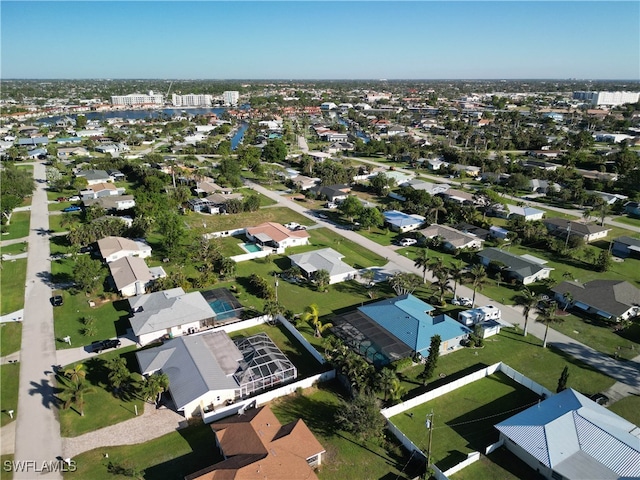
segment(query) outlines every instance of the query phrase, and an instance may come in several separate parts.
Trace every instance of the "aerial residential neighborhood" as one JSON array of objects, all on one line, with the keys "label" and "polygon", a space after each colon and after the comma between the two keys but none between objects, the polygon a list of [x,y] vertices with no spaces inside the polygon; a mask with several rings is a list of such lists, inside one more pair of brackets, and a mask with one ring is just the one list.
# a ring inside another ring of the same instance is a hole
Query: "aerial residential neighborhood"
[{"label": "aerial residential neighborhood", "polygon": [[[342,33],[348,44],[310,43],[299,24],[317,25],[329,12],[318,3],[246,4],[247,37],[274,32],[263,29],[263,19],[305,19],[257,56],[238,38],[238,54],[220,71],[228,52],[196,71],[192,52],[167,71],[129,51],[121,25],[113,23],[112,46],[128,63],[111,62],[100,41],[89,41],[100,53],[101,67],[82,64],[72,54],[64,74],[14,29],[30,15],[35,26],[56,18],[61,26],[72,21],[63,1],[27,10],[12,3],[3,6],[3,44],[9,45],[0,90],[0,186],[2,214],[0,246],[0,478],[295,479],[576,479],[640,478],[640,80],[626,64],[640,58],[638,47],[621,42],[630,59],[583,71],[584,57],[542,62],[539,76],[508,61],[494,73],[467,56],[473,75],[452,68],[458,45],[441,46],[449,55],[436,70],[420,70],[421,51],[393,19],[433,13],[437,32],[463,13],[488,20],[491,10],[531,25],[531,4],[467,6],[428,2],[370,4],[362,24]],[[222,17],[241,10],[233,4],[160,2],[150,5],[174,19],[187,10],[216,22],[217,39],[234,37]],[[375,16],[405,43],[362,46]],[[114,6],[77,2],[77,18],[117,18]],[[638,31],[638,13],[616,4],[617,19]],[[573,13],[551,2],[542,5],[573,29]],[[139,26],[161,46],[166,55],[173,48],[159,32]],[[284,64],[279,59],[286,44],[297,53]],[[194,29],[191,47],[210,41]],[[126,11],[143,13],[135,3],[120,2]],[[343,14],[364,14],[346,1]],[[531,50],[541,48],[519,37],[515,42]],[[369,65],[368,51],[376,51],[380,65]],[[502,57],[513,57],[503,38]],[[345,51],[361,52],[356,62]],[[264,64],[265,54],[279,69]]]}]

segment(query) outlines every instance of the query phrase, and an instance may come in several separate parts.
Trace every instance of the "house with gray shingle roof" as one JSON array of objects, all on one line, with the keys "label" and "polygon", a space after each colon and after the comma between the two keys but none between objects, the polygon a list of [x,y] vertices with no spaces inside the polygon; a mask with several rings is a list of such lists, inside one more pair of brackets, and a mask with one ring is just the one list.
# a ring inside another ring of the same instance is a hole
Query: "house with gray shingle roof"
[{"label": "house with gray shingle roof", "polygon": [[144,294],[150,283],[157,278],[166,277],[164,269],[160,266],[151,268],[148,267],[143,259],[139,257],[126,256],[112,262],[108,263],[111,275],[116,288],[122,296],[126,297],[136,295]]},{"label": "house with gray shingle roof", "polygon": [[640,477],[640,428],[572,389],[567,389],[511,417],[495,426],[505,447],[545,478],[574,480],[597,479],[602,480]]},{"label": "house with gray shingle roof", "polygon": [[566,239],[567,235],[580,238],[587,243],[606,237],[611,230],[610,228],[604,227],[594,224],[590,224],[568,220],[561,218],[549,218],[542,221],[548,230],[552,235],[560,237],[562,239]]},{"label": "house with gray shingle roof", "polygon": [[434,224],[426,228],[419,231],[424,237],[429,239],[438,237],[442,240],[442,244],[445,249],[452,251],[457,251],[458,249],[467,248],[477,249],[482,248],[484,240],[474,235],[457,230],[455,228],[444,225]]},{"label": "house with gray shingle roof", "polygon": [[293,266],[297,266],[307,278],[312,279],[315,272],[322,270],[329,271],[330,279],[329,285],[352,279],[357,275],[358,271],[354,268],[342,261],[343,255],[336,251],[330,248],[318,250],[288,256]]},{"label": "house with gray shingle roof", "polygon": [[640,315],[640,290],[629,282],[617,280],[594,280],[585,284],[569,281],[565,281],[551,289],[559,303],[566,304],[565,294],[570,293],[569,305],[582,311],[612,320],[618,321]]},{"label": "house with gray shingle roof", "polygon": [[627,236],[622,236],[615,239],[613,245],[612,250],[612,254],[618,257],[625,258],[629,257],[633,257],[640,258],[640,239],[634,238]]},{"label": "house with gray shingle roof", "polygon": [[167,336],[176,337],[196,331],[202,328],[207,328],[213,325],[215,313],[200,292],[185,293],[180,287],[128,298],[131,314],[130,321],[133,332],[136,336],[140,345],[144,345]]},{"label": "house with gray shingle roof", "polygon": [[524,255],[520,256],[496,248],[490,247],[483,250],[477,254],[482,264],[487,268],[491,264],[498,266],[503,274],[508,278],[513,278],[524,285],[526,285],[549,277],[550,273],[553,268],[545,266],[546,261],[537,258],[529,255]]}]

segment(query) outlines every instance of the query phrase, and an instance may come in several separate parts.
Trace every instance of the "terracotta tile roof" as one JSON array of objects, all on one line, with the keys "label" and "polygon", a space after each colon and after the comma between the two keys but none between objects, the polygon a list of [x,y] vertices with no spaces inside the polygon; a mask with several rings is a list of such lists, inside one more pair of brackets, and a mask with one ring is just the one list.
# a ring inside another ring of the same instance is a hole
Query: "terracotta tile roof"
[{"label": "terracotta tile roof", "polygon": [[266,235],[276,242],[280,242],[290,237],[303,238],[309,237],[309,234],[304,230],[300,230],[292,231],[278,223],[271,222],[267,222],[254,227],[247,228],[247,232],[251,235],[262,234]]},{"label": "terracotta tile roof", "polygon": [[218,443],[226,458],[225,460],[186,477],[186,480],[253,480],[257,478],[264,478],[272,480],[318,479],[306,459],[326,451],[301,419],[284,426],[282,426],[268,406],[248,411],[242,414],[211,425],[217,437]]}]

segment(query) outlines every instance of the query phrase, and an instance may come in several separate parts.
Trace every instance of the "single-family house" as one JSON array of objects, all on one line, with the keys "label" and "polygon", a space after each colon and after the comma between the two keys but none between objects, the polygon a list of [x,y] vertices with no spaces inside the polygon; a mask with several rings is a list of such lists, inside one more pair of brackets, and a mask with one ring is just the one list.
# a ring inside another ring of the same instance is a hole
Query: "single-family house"
[{"label": "single-family house", "polygon": [[481,168],[476,166],[467,165],[459,164],[455,164],[451,166],[454,170],[462,174],[463,173],[470,177],[474,177],[474,178],[479,176],[481,172]]},{"label": "single-family house", "polygon": [[122,237],[110,236],[101,239],[97,242],[100,253],[105,262],[109,263],[124,257],[138,257],[142,259],[151,256],[152,249],[147,243],[140,239],[134,240]]},{"label": "single-family house", "polygon": [[283,426],[267,406],[246,410],[240,415],[227,418],[211,425],[216,439],[216,445],[222,453],[224,460],[185,477],[185,480],[247,479],[256,478],[256,472],[263,478],[273,480],[318,480],[314,469],[322,464],[325,450],[301,418]]},{"label": "single-family house", "polygon": [[312,178],[307,176],[301,175],[296,175],[290,179],[294,186],[302,191],[308,190],[317,185],[320,181],[320,179],[316,177]]},{"label": "single-family house", "polygon": [[606,237],[611,230],[610,228],[604,227],[594,224],[588,224],[569,220],[561,218],[550,218],[543,220],[543,223],[551,234],[559,237],[563,239],[567,239],[567,236],[580,238],[587,243]]},{"label": "single-family house", "polygon": [[141,346],[166,337],[172,338],[213,326],[215,317],[215,313],[200,292],[185,293],[181,287],[128,298],[131,314],[130,321],[133,332]]},{"label": "single-family house", "polygon": [[574,390],[569,388],[495,425],[506,448],[545,478],[550,480],[564,479],[568,480],[640,478],[640,428]]},{"label": "single-family house", "polygon": [[232,188],[222,187],[218,185],[211,179],[207,179],[196,183],[194,190],[195,195],[207,195],[215,193],[228,194],[232,194]]},{"label": "single-family house", "polygon": [[626,202],[624,205],[624,210],[626,214],[638,217],[640,217],[640,202],[630,201],[631,202]]},{"label": "single-family house", "polygon": [[106,144],[97,145],[94,150],[99,153],[105,154],[109,154],[115,156],[119,155],[122,152],[126,152],[131,149],[125,144],[121,143],[104,143]]},{"label": "single-family house", "polygon": [[471,193],[456,189],[451,188],[444,192],[437,195],[441,196],[446,202],[455,203],[461,205],[474,205],[474,195]]},{"label": "single-family house", "polygon": [[44,148],[33,148],[35,149],[28,150],[26,154],[26,157],[30,159],[43,159],[47,157],[48,153],[48,151]]},{"label": "single-family house", "polygon": [[338,141],[333,143],[326,148],[326,151],[331,154],[337,153],[345,151],[352,151],[355,149],[355,145],[353,143],[345,141]]},{"label": "single-family house", "polygon": [[461,347],[471,330],[447,315],[443,314],[432,316],[433,307],[410,294],[406,294],[359,307],[354,311],[334,318],[332,331],[348,345],[376,365],[382,365],[416,354],[427,356],[432,336],[439,335],[441,339],[440,354],[446,354]]},{"label": "single-family house", "polygon": [[278,348],[265,333],[232,341],[226,332],[219,330],[213,330],[199,334],[170,339],[160,346],[136,352],[142,375],[150,375],[160,370],[169,377],[169,391],[178,411],[183,412],[186,418],[207,412],[218,406],[246,397],[258,391],[289,382],[297,377],[297,369]]},{"label": "single-family house", "polygon": [[528,255],[516,255],[497,248],[490,247],[483,250],[477,254],[482,264],[486,267],[494,264],[500,271],[505,279],[512,278],[523,285],[527,285],[532,283],[549,277],[550,273],[553,268],[544,266],[547,262],[541,259]]},{"label": "single-family house", "polygon": [[507,230],[501,227],[497,226],[490,226],[489,232],[489,236],[492,238],[500,240],[507,240],[510,232]]},{"label": "single-family house", "polygon": [[116,169],[111,169],[107,170],[108,175],[114,179],[114,181],[123,181],[127,178],[126,177],[122,172]]},{"label": "single-family house", "polygon": [[88,186],[85,190],[81,190],[80,193],[82,200],[100,198],[110,196],[114,196],[123,195],[126,189],[122,187],[116,187],[116,185],[112,183],[108,183],[95,183]]},{"label": "single-family house", "polygon": [[627,196],[620,194],[615,194],[606,192],[586,190],[587,195],[593,195],[599,197],[607,203],[607,204],[612,205],[619,201],[623,201],[628,200]]},{"label": "single-family house", "polygon": [[309,242],[309,234],[304,230],[291,230],[278,223],[272,222],[266,222],[255,227],[248,227],[245,232],[249,240],[263,246],[266,246],[278,249],[283,249],[294,246],[307,245]]},{"label": "single-family house", "polygon": [[419,231],[425,238],[429,239],[437,237],[441,239],[443,247],[450,251],[456,251],[463,248],[472,249],[479,249],[483,246],[484,240],[474,235],[466,233],[449,226],[436,224],[433,224]]},{"label": "single-family house", "polygon": [[297,266],[307,279],[313,279],[315,272],[321,270],[325,270],[329,273],[330,279],[329,284],[333,284],[353,279],[357,276],[358,270],[343,262],[344,255],[330,248],[317,250],[289,256],[292,266]]},{"label": "single-family house", "polygon": [[482,240],[486,240],[490,235],[490,231],[485,229],[465,222],[462,222],[452,226],[457,230],[471,235],[481,239]]},{"label": "single-family house", "polygon": [[25,147],[35,146],[48,145],[49,141],[48,137],[33,137],[31,138],[19,138],[17,142],[18,146]]},{"label": "single-family house", "polygon": [[547,180],[537,179],[531,179],[528,186],[531,192],[537,193],[546,194],[550,192],[556,192],[560,191],[562,187],[558,184]]},{"label": "single-family house", "polygon": [[311,187],[310,190],[314,192],[319,196],[324,197],[331,202],[339,202],[347,198],[351,189],[348,185],[342,184],[338,184],[339,185],[319,186]]},{"label": "single-family house", "polygon": [[130,209],[135,207],[135,200],[133,195],[120,195],[118,196],[111,196],[96,198],[83,199],[83,203],[85,207],[89,207],[93,205],[98,205],[108,211],[121,211]]},{"label": "single-family house", "polygon": [[438,184],[426,181],[422,179],[416,178],[400,184],[400,186],[405,187],[409,187],[415,190],[422,190],[432,195],[446,192],[450,188],[450,184]]},{"label": "single-family house", "polygon": [[631,257],[640,258],[640,239],[626,236],[622,236],[614,239],[612,249],[612,254],[618,257],[623,258]]},{"label": "single-family house", "polygon": [[89,156],[89,152],[86,148],[79,146],[71,147],[59,148],[57,152],[57,156],[61,159],[65,159],[69,158],[73,156]]},{"label": "single-family house", "polygon": [[318,151],[310,151],[306,153],[315,161],[319,163],[321,163],[331,158],[331,153],[324,152]]},{"label": "single-family house", "polygon": [[114,180],[106,171],[102,170],[81,170],[76,173],[76,177],[83,177],[88,181],[88,185],[92,185],[100,183],[113,182]]},{"label": "single-family house", "polygon": [[433,171],[438,171],[442,168],[447,168],[450,164],[441,158],[432,158],[430,159],[419,159],[417,163],[422,163],[428,170]]},{"label": "single-family house", "polygon": [[508,204],[504,205],[500,204],[494,208],[491,212],[495,217],[510,219],[519,217],[527,221],[541,220],[543,218],[545,211],[531,207]]},{"label": "single-family house", "polygon": [[415,230],[419,228],[425,223],[425,217],[415,214],[408,214],[395,210],[391,210],[383,213],[385,225],[388,225],[391,230],[402,233]]},{"label": "single-family house", "polygon": [[640,314],[640,289],[626,281],[614,280],[595,280],[582,284],[571,281],[564,281],[551,289],[555,298],[560,304],[565,305],[611,320],[618,321],[632,318]]},{"label": "single-family house", "polygon": [[144,294],[150,283],[157,278],[166,277],[163,267],[157,267],[149,268],[143,259],[139,257],[127,256],[108,263],[112,279],[116,289],[125,297]]}]

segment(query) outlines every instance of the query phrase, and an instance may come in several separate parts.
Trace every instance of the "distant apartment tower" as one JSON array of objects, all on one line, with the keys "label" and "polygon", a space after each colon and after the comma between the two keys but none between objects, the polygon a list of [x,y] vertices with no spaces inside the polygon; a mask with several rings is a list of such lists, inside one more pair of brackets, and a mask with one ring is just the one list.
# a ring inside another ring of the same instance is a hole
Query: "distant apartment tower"
[{"label": "distant apartment tower", "polygon": [[117,96],[119,95],[111,96],[111,101],[112,105],[130,105],[155,104],[161,105],[164,104],[164,96],[161,94],[154,94],[152,90],[147,94],[143,94],[135,93],[127,95]]},{"label": "distant apartment tower", "polygon": [[182,95],[172,94],[172,104],[177,107],[211,107],[213,100],[213,96],[205,94],[190,94]]},{"label": "distant apartment tower", "polygon": [[225,105],[230,106],[237,105],[239,100],[239,92],[237,91],[225,91],[223,94],[223,101]]},{"label": "distant apartment tower", "polygon": [[620,91],[614,92],[602,91],[598,92],[582,91],[573,92],[573,99],[589,102],[594,106],[598,106],[602,105],[609,106],[615,106],[630,103],[635,103],[639,101],[640,97],[640,92],[634,92]]}]

